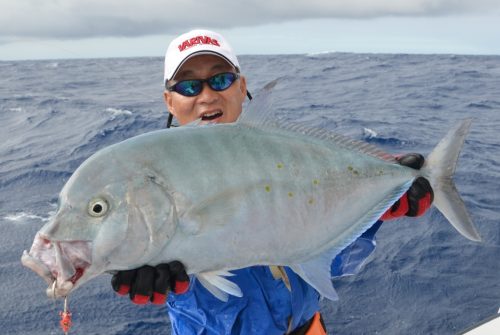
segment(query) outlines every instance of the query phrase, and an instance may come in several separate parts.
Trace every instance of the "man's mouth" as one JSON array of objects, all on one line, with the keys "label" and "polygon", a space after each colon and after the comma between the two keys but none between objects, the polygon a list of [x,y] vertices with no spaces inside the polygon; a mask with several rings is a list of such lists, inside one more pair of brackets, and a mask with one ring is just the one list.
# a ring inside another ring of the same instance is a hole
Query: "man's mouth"
[{"label": "man's mouth", "polygon": [[220,111],[217,111],[208,113],[202,115],[201,120],[204,121],[212,121],[222,116],[223,114],[224,113]]}]

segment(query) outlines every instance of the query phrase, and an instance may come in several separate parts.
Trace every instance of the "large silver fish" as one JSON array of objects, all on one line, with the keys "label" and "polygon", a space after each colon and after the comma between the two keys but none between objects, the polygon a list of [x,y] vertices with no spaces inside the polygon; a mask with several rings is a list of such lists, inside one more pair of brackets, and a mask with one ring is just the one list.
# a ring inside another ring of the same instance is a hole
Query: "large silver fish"
[{"label": "large silver fish", "polygon": [[23,254],[22,262],[45,279],[49,285],[46,293],[51,297],[64,297],[87,281],[107,271],[123,270],[179,260],[218,298],[226,299],[228,293],[240,297],[241,291],[230,279],[230,270],[255,265],[289,265],[295,272],[327,298],[337,299],[330,278],[330,265],[334,256],[369,228],[409,187],[418,175],[429,179],[435,193],[434,204],[460,233],[471,240],[480,241],[479,236],[451,179],[457,160],[471,121],[466,119],[453,128],[428,157],[423,168],[416,170],[397,164],[393,157],[365,143],[353,141],[325,130],[284,124],[268,116],[271,88],[269,84],[236,123],[197,127],[191,126],[153,132],[132,138],[99,151],[84,162],[74,173],[61,191],[59,208],[53,219],[38,231],[30,251]]}]

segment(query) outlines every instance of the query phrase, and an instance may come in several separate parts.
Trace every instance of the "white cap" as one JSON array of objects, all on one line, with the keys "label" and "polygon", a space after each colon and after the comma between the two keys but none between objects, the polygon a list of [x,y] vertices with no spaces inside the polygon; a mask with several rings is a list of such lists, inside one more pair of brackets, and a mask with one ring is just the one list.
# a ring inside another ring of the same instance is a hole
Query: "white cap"
[{"label": "white cap", "polygon": [[206,30],[193,30],[179,36],[170,43],[165,56],[164,79],[164,84],[169,80],[173,79],[181,66],[190,58],[198,55],[207,54],[212,54],[222,58],[239,70],[240,68],[237,58],[232,48],[222,35],[212,31]]}]

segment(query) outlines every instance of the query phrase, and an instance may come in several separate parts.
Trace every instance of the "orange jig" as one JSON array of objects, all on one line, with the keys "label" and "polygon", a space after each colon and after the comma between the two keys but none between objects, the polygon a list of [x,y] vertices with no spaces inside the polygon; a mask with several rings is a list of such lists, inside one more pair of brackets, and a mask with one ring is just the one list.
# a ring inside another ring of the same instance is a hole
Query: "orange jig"
[{"label": "orange jig", "polygon": [[72,314],[69,310],[67,306],[67,297],[65,297],[64,306],[64,310],[58,314],[62,317],[59,323],[61,328],[64,332],[67,335],[72,325]]}]

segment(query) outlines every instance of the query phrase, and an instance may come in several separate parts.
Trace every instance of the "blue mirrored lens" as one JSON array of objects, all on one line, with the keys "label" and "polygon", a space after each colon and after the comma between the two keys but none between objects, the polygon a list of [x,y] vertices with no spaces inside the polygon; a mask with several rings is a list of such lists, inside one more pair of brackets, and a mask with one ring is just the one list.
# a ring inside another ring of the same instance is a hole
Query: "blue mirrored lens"
[{"label": "blue mirrored lens", "polygon": [[174,87],[175,91],[183,95],[188,96],[193,96],[197,95],[201,92],[202,86],[202,82],[199,80],[183,80],[185,81],[181,81],[174,85]]},{"label": "blue mirrored lens", "polygon": [[208,83],[211,88],[216,91],[221,91],[226,89],[231,86],[231,84],[235,81],[236,77],[237,76],[233,73],[223,73],[215,75],[208,79]]}]

